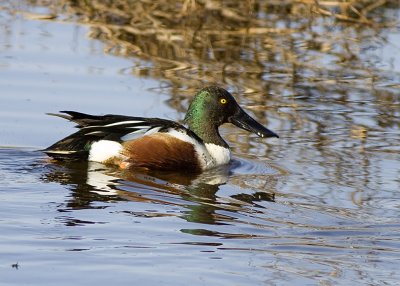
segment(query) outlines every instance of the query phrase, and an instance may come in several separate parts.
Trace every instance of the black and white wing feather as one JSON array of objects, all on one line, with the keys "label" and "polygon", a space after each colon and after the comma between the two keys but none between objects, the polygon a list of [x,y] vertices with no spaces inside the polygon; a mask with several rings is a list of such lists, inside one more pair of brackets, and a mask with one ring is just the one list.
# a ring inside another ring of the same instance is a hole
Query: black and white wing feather
[{"label": "black and white wing feather", "polygon": [[172,128],[193,135],[193,133],[182,125],[173,121],[164,119],[154,118],[135,117],[120,115],[105,115],[99,116],[86,114],[73,111],[60,111],[62,114],[54,114],[50,113],[49,115],[57,116],[76,123],[79,130],[50,146],[43,151],[49,155],[57,159],[80,159],[88,156],[88,152],[92,143],[102,140],[107,140],[121,142],[135,139],[146,134],[151,134],[157,132],[167,132]]}]

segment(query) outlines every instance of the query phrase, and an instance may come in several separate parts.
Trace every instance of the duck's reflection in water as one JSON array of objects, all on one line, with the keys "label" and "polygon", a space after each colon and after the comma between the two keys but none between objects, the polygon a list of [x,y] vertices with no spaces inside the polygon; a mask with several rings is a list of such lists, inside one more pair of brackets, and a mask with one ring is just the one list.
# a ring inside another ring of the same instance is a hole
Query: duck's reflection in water
[{"label": "duck's reflection in water", "polygon": [[134,208],[125,211],[138,216],[167,216],[172,214],[163,213],[156,205],[165,205],[176,206],[180,217],[188,221],[209,224],[226,224],[234,217],[227,216],[225,212],[237,212],[263,201],[273,202],[275,198],[276,174],[265,172],[261,174],[249,174],[244,170],[248,163],[244,160],[235,160],[229,165],[223,166],[198,174],[193,174],[181,172],[163,172],[113,169],[98,163],[53,163],[47,165],[47,171],[42,178],[46,181],[56,182],[66,186],[71,190],[71,194],[64,205],[59,207],[60,213],[75,209],[96,208],[105,208],[97,202],[108,202],[129,201],[154,205],[154,209],[157,209],[157,214],[151,211],[147,212],[136,212]]}]

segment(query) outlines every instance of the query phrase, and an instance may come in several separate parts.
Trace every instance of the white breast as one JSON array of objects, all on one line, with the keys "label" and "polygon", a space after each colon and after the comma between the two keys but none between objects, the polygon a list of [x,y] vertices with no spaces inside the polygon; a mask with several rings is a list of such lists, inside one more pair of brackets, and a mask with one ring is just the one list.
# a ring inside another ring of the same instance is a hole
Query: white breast
[{"label": "white breast", "polygon": [[229,148],[210,143],[206,143],[205,145],[207,149],[207,150],[215,162],[215,166],[223,165],[228,163],[230,160],[231,156]]}]

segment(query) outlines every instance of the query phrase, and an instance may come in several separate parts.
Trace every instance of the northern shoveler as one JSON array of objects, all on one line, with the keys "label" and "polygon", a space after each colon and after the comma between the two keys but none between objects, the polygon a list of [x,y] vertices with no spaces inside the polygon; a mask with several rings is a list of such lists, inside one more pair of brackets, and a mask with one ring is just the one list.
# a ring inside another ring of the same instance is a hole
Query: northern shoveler
[{"label": "northern shoveler", "polygon": [[61,140],[44,150],[45,153],[57,160],[76,160],[80,159],[118,165],[122,168],[132,167],[152,169],[171,170],[183,170],[197,172],[228,163],[230,159],[230,150],[228,145],[219,134],[218,127],[225,123],[232,123],[238,127],[254,133],[261,137],[278,137],[278,135],[264,127],[247,114],[238,104],[232,95],[224,89],[216,86],[211,86],[202,89],[197,93],[190,105],[184,120],[187,127],[173,121],[156,118],[148,118],[119,115],[111,115],[97,116],[71,111],[60,111],[64,114],[50,114],[70,120],[78,124],[79,131]]}]

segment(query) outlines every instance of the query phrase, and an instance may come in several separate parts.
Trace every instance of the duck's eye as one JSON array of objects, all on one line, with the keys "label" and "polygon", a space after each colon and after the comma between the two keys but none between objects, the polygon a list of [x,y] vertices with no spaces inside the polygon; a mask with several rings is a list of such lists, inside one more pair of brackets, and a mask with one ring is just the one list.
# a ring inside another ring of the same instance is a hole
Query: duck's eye
[{"label": "duck's eye", "polygon": [[220,99],[220,101],[221,104],[226,104],[227,102],[228,101],[224,98]]}]

